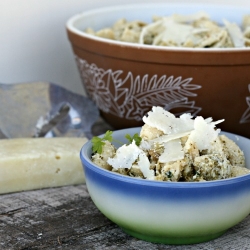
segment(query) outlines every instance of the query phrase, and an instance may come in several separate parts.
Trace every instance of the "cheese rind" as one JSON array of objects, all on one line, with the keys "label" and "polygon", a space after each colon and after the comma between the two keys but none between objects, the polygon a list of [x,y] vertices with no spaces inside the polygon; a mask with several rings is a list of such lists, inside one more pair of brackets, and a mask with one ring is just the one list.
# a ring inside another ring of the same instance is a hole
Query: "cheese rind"
[{"label": "cheese rind", "polygon": [[86,138],[62,138],[56,137],[54,138],[32,138],[4,139],[0,140],[0,194],[14,192],[61,186],[85,183],[85,178],[79,155],[80,153],[80,149],[87,140]]}]

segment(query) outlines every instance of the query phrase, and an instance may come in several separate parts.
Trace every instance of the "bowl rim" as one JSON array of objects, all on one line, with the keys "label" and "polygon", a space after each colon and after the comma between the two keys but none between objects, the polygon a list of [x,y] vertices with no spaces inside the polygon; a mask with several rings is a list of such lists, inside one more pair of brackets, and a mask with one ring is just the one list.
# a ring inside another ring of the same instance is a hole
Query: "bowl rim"
[{"label": "bowl rim", "polygon": [[[232,53],[241,52],[250,52],[250,47],[234,48],[197,48],[179,47],[161,46],[141,44],[113,40],[95,36],[84,32],[75,27],[74,24],[75,22],[80,20],[84,17],[90,15],[96,14],[113,10],[113,11],[121,9],[142,8],[141,4],[136,3],[134,4],[126,4],[103,7],[91,9],[74,15],[69,18],[66,23],[66,29],[71,32],[84,38],[98,42],[115,46],[120,46],[130,48],[135,48],[139,49],[163,51],[180,52],[200,52],[204,53],[217,52],[223,53],[234,52]],[[212,4],[206,3],[208,4],[194,3],[169,3],[157,2],[153,4],[151,3],[147,3],[142,6],[145,8],[150,8],[150,6],[160,5],[176,7],[181,6],[199,6],[203,8],[205,7],[213,8],[211,7],[222,9],[225,11],[225,8],[229,10],[235,9],[242,10],[244,9],[244,7],[235,5]]]},{"label": "bowl rim", "polygon": [[[84,144],[80,151],[80,158],[83,165],[83,168],[88,167],[93,171],[99,174],[108,178],[113,179],[124,182],[133,184],[151,186],[165,188],[203,188],[221,186],[234,184],[245,181],[250,180],[250,173],[245,175],[219,180],[210,181],[202,182],[170,182],[142,179],[132,177],[123,175],[100,167],[92,162],[87,153],[91,150],[92,143],[90,139],[88,142]],[[229,132],[221,131],[220,135],[221,134],[229,135],[234,136],[240,139],[240,138],[245,139],[250,141],[250,139],[246,137]],[[130,128],[118,130],[114,130],[113,134],[115,137],[116,132],[120,133],[122,132],[126,133],[131,130],[136,129],[140,129],[140,127],[136,127],[134,128]]]}]

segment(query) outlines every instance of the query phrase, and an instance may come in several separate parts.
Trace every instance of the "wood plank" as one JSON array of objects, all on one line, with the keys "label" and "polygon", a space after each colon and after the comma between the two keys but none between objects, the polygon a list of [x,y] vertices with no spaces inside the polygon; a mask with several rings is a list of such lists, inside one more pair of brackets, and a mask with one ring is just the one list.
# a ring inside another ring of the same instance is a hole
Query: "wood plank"
[{"label": "wood plank", "polygon": [[76,186],[70,186],[2,195],[0,197],[0,249],[76,249],[132,249],[136,250],[147,249],[177,249],[250,249],[250,215],[242,222],[228,231],[228,232],[218,239],[205,243],[195,245],[183,246],[172,246],[145,242],[126,235],[122,230],[100,213],[91,200],[88,193],[85,185],[80,185]]}]

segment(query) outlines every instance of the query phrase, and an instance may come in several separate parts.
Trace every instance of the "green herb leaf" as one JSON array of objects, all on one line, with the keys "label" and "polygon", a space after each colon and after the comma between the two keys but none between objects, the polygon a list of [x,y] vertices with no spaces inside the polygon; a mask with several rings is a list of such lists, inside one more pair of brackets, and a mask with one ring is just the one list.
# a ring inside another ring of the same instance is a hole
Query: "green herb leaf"
[{"label": "green herb leaf", "polygon": [[113,132],[113,131],[108,130],[107,132],[106,130],[105,136],[104,134],[103,140],[106,140],[112,142],[113,138],[112,136]]},{"label": "green herb leaf", "polygon": [[113,139],[112,134],[113,132],[109,130],[108,130],[102,138],[95,136],[93,137],[91,141],[92,143],[92,150],[95,154],[96,152],[100,154],[102,153],[103,145],[104,145],[106,140],[112,142]]},{"label": "green herb leaf", "polygon": [[[93,153],[97,153],[101,154],[103,149],[104,144],[105,146],[105,141],[116,142],[117,142],[121,144],[123,143],[114,139],[113,138],[112,133],[113,135],[113,131],[108,130],[101,139],[101,137],[94,136],[91,141],[92,143],[92,149]],[[132,137],[128,134],[125,135],[125,138],[127,138],[129,142],[129,144],[133,142],[133,139],[138,147],[139,146],[141,142],[142,138],[137,133],[132,136],[134,137]]]},{"label": "green herb leaf", "polygon": [[140,137],[138,133],[137,133],[132,136],[134,137],[132,137],[128,134],[125,135],[125,137],[129,142],[130,143],[134,142],[132,141],[134,140],[137,146],[139,146],[141,142],[142,138]]}]

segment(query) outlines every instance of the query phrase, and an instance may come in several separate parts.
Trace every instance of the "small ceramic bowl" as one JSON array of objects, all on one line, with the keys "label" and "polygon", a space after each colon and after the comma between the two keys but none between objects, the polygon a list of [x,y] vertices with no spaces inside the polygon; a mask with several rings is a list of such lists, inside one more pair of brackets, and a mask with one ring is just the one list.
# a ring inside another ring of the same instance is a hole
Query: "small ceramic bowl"
[{"label": "small ceramic bowl", "polygon": [[[177,182],[166,182],[146,180],[121,175],[101,168],[93,164],[91,160],[92,148],[91,140],[82,147],[80,155],[84,170],[86,179],[86,184],[90,195],[97,208],[108,218],[118,225],[128,234],[146,241],[170,244],[189,244],[198,243],[211,240],[220,236],[228,229],[243,220],[250,212],[250,174],[238,177],[223,180],[191,183]],[[238,144],[245,154],[247,167],[250,168],[250,140],[246,138],[229,133],[224,133]],[[131,128],[113,132],[114,138],[125,143],[124,138],[127,133],[132,135],[139,132],[140,128]]]},{"label": "small ceramic bowl", "polygon": [[67,23],[67,32],[82,80],[84,88],[100,109],[103,118],[116,129],[141,126],[141,117],[150,110],[152,106],[161,106],[175,114],[188,113],[205,117],[213,116],[214,120],[226,119],[221,128],[226,131],[242,135],[250,138],[250,48],[208,48],[188,48],[156,46],[116,41],[98,37],[85,33],[84,30],[89,27],[98,30],[105,27],[111,27],[117,19],[125,18],[130,21],[135,20],[141,20],[150,23],[153,15],[166,16],[174,13],[181,14],[191,14],[201,11],[207,12],[212,20],[222,23],[223,19],[240,24],[244,15],[249,13],[248,9],[236,6],[196,4],[184,3],[180,4],[160,3],[137,4],[122,6],[117,6],[87,11],[72,17]]}]

